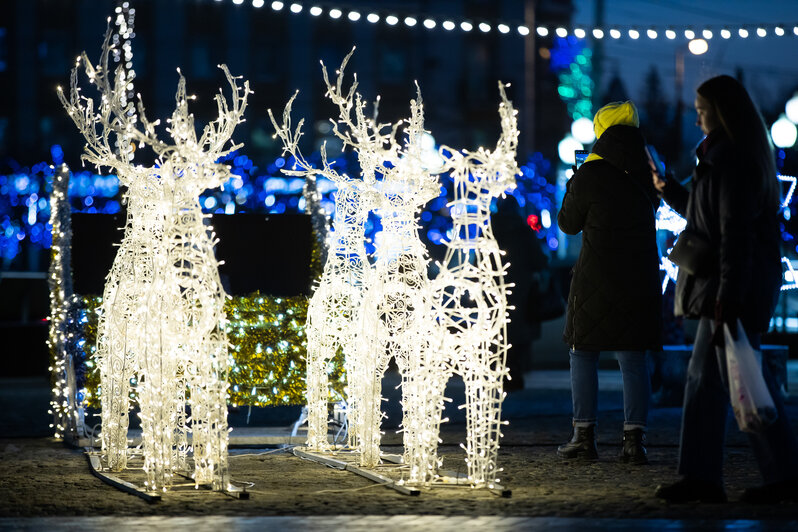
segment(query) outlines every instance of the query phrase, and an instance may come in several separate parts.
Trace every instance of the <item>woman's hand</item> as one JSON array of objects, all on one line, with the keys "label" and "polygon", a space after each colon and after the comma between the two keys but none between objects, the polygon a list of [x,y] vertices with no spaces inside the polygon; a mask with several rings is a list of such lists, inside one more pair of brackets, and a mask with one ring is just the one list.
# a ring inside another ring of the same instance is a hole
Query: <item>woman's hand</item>
[{"label": "woman's hand", "polygon": [[660,195],[664,193],[664,190],[666,186],[666,180],[655,170],[651,168],[651,173],[652,179],[654,186]]}]

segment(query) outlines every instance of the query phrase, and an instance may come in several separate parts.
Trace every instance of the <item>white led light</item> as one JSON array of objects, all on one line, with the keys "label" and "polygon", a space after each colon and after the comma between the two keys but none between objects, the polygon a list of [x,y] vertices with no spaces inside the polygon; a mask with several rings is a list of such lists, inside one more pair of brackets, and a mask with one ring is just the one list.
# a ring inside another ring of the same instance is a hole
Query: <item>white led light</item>
[{"label": "white led light", "polygon": [[293,13],[297,14],[301,12],[303,8],[302,4],[296,3],[292,3],[290,7],[290,11]]},{"label": "white led light", "polygon": [[561,27],[557,27],[555,31],[555,34],[559,37],[563,38],[567,37],[568,33],[568,32],[565,28]]},{"label": "white led light", "polygon": [[470,32],[473,28],[473,24],[467,21],[464,21],[460,23],[460,27],[463,31],[468,32]]},{"label": "white led light", "polygon": [[788,119],[794,123],[798,124],[798,92],[786,102],[785,107],[785,113]]},{"label": "white led light", "polygon": [[695,32],[691,29],[687,29],[684,31],[684,35],[686,39],[690,40],[695,39]]},{"label": "white led light", "polygon": [[712,39],[714,35],[712,31],[709,29],[704,29],[702,32],[702,37],[707,40],[708,40]]},{"label": "white led light", "polygon": [[688,44],[688,48],[690,52],[694,55],[702,55],[708,51],[708,44],[706,40],[699,38],[691,40]]},{"label": "white led light", "polygon": [[658,36],[658,34],[656,30],[652,29],[648,29],[646,32],[648,38],[653,40],[654,38],[655,40]]},{"label": "white led light", "polygon": [[618,39],[621,37],[621,33],[620,30],[613,28],[614,29],[610,29],[610,36],[614,39]]},{"label": "white led light", "polygon": [[285,4],[281,1],[273,1],[271,4],[271,8],[276,11],[282,10]]},{"label": "white led light", "polygon": [[767,34],[767,32],[765,28],[763,27],[758,27],[756,30],[757,35],[760,37],[765,37]]},{"label": "white led light", "polygon": [[794,25],[793,31],[794,35],[798,36],[798,25],[796,25],[795,27]]},{"label": "white led light", "polygon": [[[175,109],[171,115],[168,140],[160,139],[153,127],[141,127],[142,123],[157,126],[159,122],[146,120],[144,108],[129,114],[124,92],[115,89],[130,80],[121,69],[113,80],[109,72],[89,79],[99,96],[88,97],[79,92],[78,77],[73,78],[69,99],[59,90],[59,99],[87,141],[84,158],[92,164],[113,169],[125,191],[127,223],[104,288],[97,327],[96,359],[100,377],[102,430],[100,434],[103,466],[118,472],[128,466],[128,428],[134,382],[142,428],[141,447],[146,489],[162,491],[172,484],[173,478],[188,467],[196,487],[208,484],[221,491],[229,485],[227,407],[228,344],[225,329],[225,294],[219,276],[213,238],[205,225],[199,199],[204,190],[219,188],[233,176],[228,166],[220,165],[208,172],[207,162],[219,160],[232,152],[230,140],[246,109],[250,85],[231,75],[226,66],[220,65],[231,89],[232,99],[217,93],[218,116],[199,139],[189,107],[184,78],[180,70]],[[156,163],[149,167],[133,163],[131,140],[153,152]],[[99,64],[107,64],[112,46],[106,39]],[[98,71],[87,59],[81,63],[87,72]],[[191,414],[191,424],[186,423],[188,410]]]},{"label": "white led light", "polygon": [[798,130],[795,124],[790,121],[787,117],[782,116],[772,124],[770,131],[773,143],[776,147],[784,149],[792,147],[798,139]]},{"label": "white led light", "polygon": [[749,34],[748,30],[744,28],[740,28],[738,31],[739,36],[742,38],[746,38],[750,35]]},{"label": "white led light", "polygon": [[244,0],[233,0],[233,3],[237,5],[238,5],[242,4]]},{"label": "white led light", "polygon": [[592,32],[593,37],[597,39],[602,39],[605,35],[603,30],[598,28],[594,28]]},{"label": "white led light", "polygon": [[491,30],[491,26],[488,24],[484,22],[480,22],[478,26],[481,32],[482,31],[483,33],[487,33]]},{"label": "white led light", "polygon": [[417,19],[413,17],[409,16],[406,16],[404,20],[405,25],[409,27],[414,27],[417,23]]},{"label": "white led light", "polygon": [[374,13],[369,13],[366,18],[368,22],[372,23],[376,23],[380,20],[380,16],[378,14]]},{"label": "white led light", "polygon": [[258,8],[260,8],[264,6],[265,2],[265,0],[253,0],[252,3],[253,7]]},{"label": "white led light", "polygon": [[320,16],[323,12],[322,8],[318,6],[314,6],[309,9],[310,16],[311,15],[315,17],[316,17]]},{"label": "white led light", "polygon": [[432,19],[428,18],[423,21],[423,23],[424,27],[428,29],[434,29],[436,26],[436,21]]},{"label": "white led light", "polygon": [[783,27],[779,26],[777,26],[774,28],[774,32],[776,36],[781,36],[785,35],[785,31]]},{"label": "white led light", "polygon": [[640,34],[638,30],[634,29],[630,29],[628,32],[629,37],[632,39],[638,39],[640,36]]},{"label": "white led light", "polygon": [[498,31],[503,34],[506,34],[510,32],[510,28],[508,25],[504,24],[499,24],[497,27]]},{"label": "white led light", "polygon": [[673,40],[676,38],[676,33],[675,31],[671,29],[667,29],[665,32],[666,39]]},{"label": "white led light", "polygon": [[449,31],[454,30],[456,26],[455,23],[449,20],[445,20],[442,24],[442,26],[445,30]]},{"label": "white led light", "polygon": [[[542,26],[538,26],[536,29],[537,34],[542,37],[544,37],[548,36],[549,32],[548,28]],[[519,31],[520,33],[520,29],[519,27]]]},{"label": "white led light", "polygon": [[388,15],[385,19],[386,23],[391,26],[396,25],[399,21],[398,17],[397,17],[393,15]]},{"label": "white led light", "polygon": [[583,28],[577,28],[573,30],[574,36],[580,39],[582,39],[586,37],[586,32]]},{"label": "white led light", "polygon": [[721,30],[720,34],[723,39],[729,39],[731,36],[731,32],[729,29],[725,29],[725,28]]},{"label": "white led light", "polygon": [[361,15],[359,12],[355,11],[350,11],[347,16],[347,18],[351,21],[355,22],[361,19]]}]

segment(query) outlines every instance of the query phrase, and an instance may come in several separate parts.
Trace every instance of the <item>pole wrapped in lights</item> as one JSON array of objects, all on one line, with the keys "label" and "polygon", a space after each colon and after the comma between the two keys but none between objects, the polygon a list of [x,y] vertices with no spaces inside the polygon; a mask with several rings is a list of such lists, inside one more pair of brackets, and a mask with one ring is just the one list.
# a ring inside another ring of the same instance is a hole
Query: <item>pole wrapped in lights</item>
[{"label": "pole wrapped in lights", "polygon": [[50,413],[53,417],[54,437],[59,438],[69,438],[75,440],[84,435],[83,416],[83,408],[77,383],[75,366],[83,361],[75,360],[74,351],[71,344],[79,341],[79,327],[76,314],[77,304],[73,289],[71,266],[71,210],[68,197],[70,172],[66,164],[61,164],[53,177],[50,204],[50,224],[52,228],[51,258],[48,277],[51,307],[48,343],[51,361],[50,370],[51,374],[52,394]]},{"label": "pole wrapped in lights", "polygon": [[[189,109],[184,79],[178,68],[177,107],[168,122],[169,142],[159,139],[155,129],[161,121],[149,122],[139,96],[137,117],[130,114],[125,92],[133,76],[124,76],[120,65],[112,78],[108,60],[112,52],[110,21],[99,62],[95,67],[83,52],[72,72],[69,100],[59,88],[58,97],[87,142],[82,160],[115,170],[126,189],[128,210],[124,236],[105,285],[99,321],[96,356],[101,378],[102,430],[101,436],[103,456],[109,469],[125,469],[128,455],[127,436],[131,381],[137,382],[147,490],[167,489],[175,471],[189,469],[189,454],[193,454],[193,477],[196,484],[211,484],[215,490],[227,490],[227,400],[228,346],[225,330],[224,295],[213,250],[214,236],[208,234],[198,197],[205,189],[218,187],[230,177],[229,167],[216,161],[241,146],[228,145],[235,127],[242,121],[250,86],[245,81],[242,88],[224,65],[220,65],[232,90],[231,104],[220,92],[216,97],[218,117],[204,128],[199,139]],[[146,146],[154,152],[157,161],[151,167],[133,163],[135,148]],[[80,66],[100,95],[99,99],[83,96],[77,80]],[[189,447],[188,430],[193,438]]]}]

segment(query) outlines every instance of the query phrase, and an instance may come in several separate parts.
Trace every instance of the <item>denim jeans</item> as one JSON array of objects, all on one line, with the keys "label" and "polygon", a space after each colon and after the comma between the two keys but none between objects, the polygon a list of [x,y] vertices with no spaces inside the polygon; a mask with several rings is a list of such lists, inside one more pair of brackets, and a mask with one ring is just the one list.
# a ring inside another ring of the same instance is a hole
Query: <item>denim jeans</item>
[{"label": "denim jeans", "polygon": [[[644,351],[615,351],[620,366],[623,382],[624,414],[624,431],[636,428],[646,429],[651,391],[649,369]],[[599,352],[571,349],[570,354],[570,368],[573,409],[573,421],[575,426],[583,426],[596,423],[598,403],[598,370]]]},{"label": "denim jeans", "polygon": [[[723,349],[712,346],[713,321],[708,318],[700,318],[691,358],[688,366],[683,408],[678,472],[685,476],[721,485],[723,481],[723,450],[729,407],[729,399],[725,376],[725,355]],[[781,395],[767,365],[763,364],[763,375],[778,412],[778,419],[762,433],[747,433],[765,484],[798,478],[798,444],[789,424]],[[748,334],[749,341],[754,348],[759,348],[760,342],[759,334]]]}]

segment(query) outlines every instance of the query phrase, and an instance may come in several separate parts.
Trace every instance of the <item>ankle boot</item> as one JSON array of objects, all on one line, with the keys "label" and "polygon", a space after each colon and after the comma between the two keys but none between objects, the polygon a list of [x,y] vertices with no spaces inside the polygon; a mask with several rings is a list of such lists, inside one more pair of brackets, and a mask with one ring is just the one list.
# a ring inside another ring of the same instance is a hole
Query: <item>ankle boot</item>
[{"label": "ankle boot", "polygon": [[578,458],[588,460],[597,460],[598,456],[596,443],[595,424],[587,426],[574,426],[572,437],[570,441],[558,447],[557,454],[560,458],[567,459],[571,459]]},{"label": "ankle boot", "polygon": [[623,436],[622,451],[620,458],[621,462],[639,465],[647,465],[649,462],[647,456],[647,452],[645,447],[646,439],[645,431],[639,427],[638,429],[624,430]]}]

